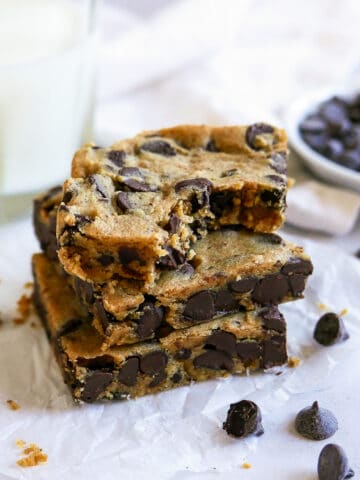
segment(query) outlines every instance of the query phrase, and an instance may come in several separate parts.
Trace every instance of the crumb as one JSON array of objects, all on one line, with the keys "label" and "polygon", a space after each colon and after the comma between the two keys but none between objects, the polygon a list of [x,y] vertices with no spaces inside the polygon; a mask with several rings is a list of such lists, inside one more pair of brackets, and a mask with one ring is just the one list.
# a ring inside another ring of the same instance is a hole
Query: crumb
[{"label": "crumb", "polygon": [[10,409],[15,411],[20,409],[21,408],[18,403],[13,400],[12,401],[11,399],[6,401],[7,404]]},{"label": "crumb", "polygon": [[250,463],[246,462],[245,461],[242,465],[242,468],[246,469],[250,469],[252,466]]},{"label": "crumb", "polygon": [[288,360],[288,366],[291,368],[295,368],[299,366],[301,362],[300,358],[294,356],[290,356]]},{"label": "crumb", "polygon": [[348,309],[346,308],[345,308],[341,310],[339,314],[339,316],[343,316],[347,314],[348,313]]},{"label": "crumb", "polygon": [[25,447],[26,443],[26,442],[20,439],[19,439],[17,440],[16,441],[16,445],[18,448],[22,448]]},{"label": "crumb", "polygon": [[15,325],[19,325],[24,324],[27,320],[31,312],[32,298],[33,297],[23,294],[20,298],[17,303],[17,311],[19,312],[20,316],[14,319],[13,322]]},{"label": "crumb", "polygon": [[327,305],[323,303],[319,303],[318,306],[319,309],[322,310],[327,311],[325,310],[330,310],[328,306]]},{"label": "crumb", "polygon": [[26,282],[24,285],[25,290],[26,289],[33,288],[33,282],[29,281],[30,282]]},{"label": "crumb", "polygon": [[[22,467],[30,467],[37,466],[42,463],[46,463],[48,458],[47,454],[43,453],[42,449],[35,444],[31,444],[23,449],[22,454],[26,456],[17,461],[17,464]],[[21,442],[23,441],[18,441]]]}]

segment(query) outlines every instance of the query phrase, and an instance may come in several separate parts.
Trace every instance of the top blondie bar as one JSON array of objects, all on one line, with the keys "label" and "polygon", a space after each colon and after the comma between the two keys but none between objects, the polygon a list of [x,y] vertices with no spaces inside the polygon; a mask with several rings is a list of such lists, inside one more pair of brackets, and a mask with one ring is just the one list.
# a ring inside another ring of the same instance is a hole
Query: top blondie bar
[{"label": "top blondie bar", "polygon": [[193,244],[210,230],[216,230],[226,226],[240,225],[258,232],[272,232],[283,224],[288,183],[287,174],[287,143],[285,131],[266,124],[260,123],[248,126],[211,127],[207,126],[181,126],[155,131],[144,132],[130,139],[119,142],[108,148],[101,148],[92,144],[86,145],[76,153],[72,163],[71,177],[64,184],[62,201],[59,208],[57,222],[58,256],[66,271],[86,281],[103,282],[115,276],[138,279],[151,284],[162,270],[175,269],[183,263],[194,260]]}]

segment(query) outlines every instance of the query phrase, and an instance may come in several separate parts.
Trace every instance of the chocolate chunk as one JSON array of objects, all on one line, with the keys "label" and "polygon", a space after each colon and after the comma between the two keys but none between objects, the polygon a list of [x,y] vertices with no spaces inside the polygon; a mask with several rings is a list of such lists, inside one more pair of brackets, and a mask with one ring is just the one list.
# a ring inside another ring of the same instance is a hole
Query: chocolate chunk
[{"label": "chocolate chunk", "polygon": [[143,182],[140,182],[132,178],[127,178],[122,181],[120,185],[128,187],[130,191],[141,192],[154,192],[158,190],[157,186],[153,186]]},{"label": "chocolate chunk", "polygon": [[168,251],[168,255],[159,258],[157,264],[160,268],[171,269],[175,269],[181,264],[185,261],[185,257],[182,253],[172,247],[166,246],[163,248]]},{"label": "chocolate chunk", "polygon": [[341,317],[335,313],[329,312],[321,316],[316,325],[314,332],[314,339],[320,344],[324,346],[329,346],[345,341],[349,339],[349,335],[347,331],[344,323]]},{"label": "chocolate chunk", "polygon": [[316,400],[311,407],[307,407],[301,410],[297,415],[295,421],[295,427],[297,432],[304,437],[314,440],[324,440],[334,435],[338,428],[338,422],[332,412],[324,408],[320,408]]},{"label": "chocolate chunk", "polygon": [[153,378],[149,385],[149,387],[153,387],[157,386],[164,381],[167,377],[166,371],[164,370],[162,370],[154,374]]},{"label": "chocolate chunk", "polygon": [[120,175],[125,176],[133,176],[142,177],[142,174],[138,167],[123,167],[119,172]]},{"label": "chocolate chunk", "polygon": [[105,266],[105,267],[110,265],[114,262],[114,258],[112,255],[108,254],[102,254],[97,257],[97,261],[103,266]]},{"label": "chocolate chunk", "polygon": [[123,165],[123,163],[126,157],[126,153],[124,151],[118,150],[113,150],[108,153],[108,158],[112,163],[118,167],[122,167]]},{"label": "chocolate chunk", "polygon": [[206,339],[206,343],[205,348],[208,348],[208,346],[214,347],[215,350],[227,352],[231,357],[236,354],[236,338],[234,334],[221,330],[216,330]]},{"label": "chocolate chunk", "polygon": [[285,333],[286,329],[286,324],[285,320],[283,316],[276,306],[266,308],[262,309],[259,313],[263,323],[263,327],[268,330],[274,330],[280,333]]},{"label": "chocolate chunk", "polygon": [[96,175],[91,175],[88,177],[88,181],[90,185],[94,185],[95,189],[100,195],[103,198],[108,198],[107,192],[105,188],[101,183],[97,177]]},{"label": "chocolate chunk", "polygon": [[121,191],[116,193],[116,203],[117,205],[121,210],[126,212],[132,208],[131,202],[130,202],[128,194],[125,192],[124,192]]},{"label": "chocolate chunk", "polygon": [[136,383],[137,377],[139,370],[139,357],[129,357],[119,372],[118,377],[119,382],[127,386],[134,386]]},{"label": "chocolate chunk", "polygon": [[286,152],[274,152],[271,156],[271,161],[270,165],[273,170],[280,174],[287,174],[287,167],[286,156],[287,156]]},{"label": "chocolate chunk", "polygon": [[209,350],[202,354],[201,354],[193,360],[193,363],[196,368],[205,368],[213,370],[226,370],[230,371],[234,368],[234,364],[233,360],[226,352],[214,350]]},{"label": "chocolate chunk", "polygon": [[327,124],[326,122],[321,116],[317,115],[309,115],[303,120],[301,122],[299,127],[302,132],[319,133],[321,133],[327,130]]},{"label": "chocolate chunk", "polygon": [[178,182],[175,186],[176,193],[178,193],[184,189],[190,189],[195,191],[195,195],[191,198],[193,212],[210,204],[210,196],[213,186],[212,182],[205,178],[195,178],[193,179],[189,179]]},{"label": "chocolate chunk", "polygon": [[212,139],[210,139],[205,146],[205,150],[209,151],[210,152],[217,152],[219,151],[216,146],[215,141]]},{"label": "chocolate chunk", "polygon": [[182,376],[180,372],[176,372],[176,374],[175,372],[171,378],[171,381],[176,384],[180,382],[182,380]]},{"label": "chocolate chunk", "polygon": [[67,204],[71,201],[73,197],[73,193],[70,191],[65,191],[63,197],[62,202],[66,204]]},{"label": "chocolate chunk", "polygon": [[242,341],[236,344],[236,349],[237,355],[242,361],[246,367],[248,366],[260,357],[261,353],[261,349],[260,345],[256,342],[252,341]]},{"label": "chocolate chunk", "polygon": [[291,257],[286,264],[282,267],[281,272],[288,275],[297,274],[310,275],[313,271],[313,266],[310,260],[308,260],[296,257]]},{"label": "chocolate chunk", "polygon": [[246,136],[246,142],[250,148],[256,150],[260,150],[267,147],[271,141],[271,146],[274,142],[274,138],[271,134],[274,132],[274,128],[270,125],[262,123],[257,123],[252,125],[247,128],[245,138]]},{"label": "chocolate chunk", "polygon": [[178,272],[185,275],[193,275],[194,271],[195,271],[193,266],[192,265],[188,263],[185,263],[179,267]]},{"label": "chocolate chunk", "polygon": [[109,355],[103,355],[96,357],[92,358],[78,357],[77,362],[78,366],[84,367],[90,369],[90,370],[109,369],[113,369],[114,367],[114,358]]},{"label": "chocolate chunk", "polygon": [[227,290],[221,290],[217,292],[216,291],[215,304],[215,309],[216,313],[225,313],[234,312],[238,310],[239,310],[239,305],[237,301],[232,294],[232,293]]},{"label": "chocolate chunk", "polygon": [[318,460],[318,464],[317,468],[319,480],[343,480],[351,478],[355,475],[354,471],[350,468],[347,456],[343,448],[338,445],[334,444],[328,444],[323,448],[321,452]]},{"label": "chocolate chunk", "polygon": [[59,338],[66,335],[71,333],[74,332],[80,328],[82,324],[82,320],[77,318],[76,318],[68,320],[64,325],[60,327],[56,333],[56,338]]},{"label": "chocolate chunk", "polygon": [[279,205],[279,204],[282,199],[283,192],[279,190],[263,190],[260,194],[260,198],[262,202],[269,206],[275,206]]},{"label": "chocolate chunk", "polygon": [[140,340],[150,337],[160,326],[164,316],[164,311],[162,307],[156,307],[153,302],[146,300],[140,307],[140,311],[142,311],[142,315],[138,320],[137,333]]},{"label": "chocolate chunk", "polygon": [[140,358],[140,369],[144,374],[153,375],[158,373],[164,371],[168,361],[167,356],[164,352],[158,351],[154,351]]},{"label": "chocolate chunk", "polygon": [[286,344],[284,336],[278,335],[280,336],[275,336],[268,340],[265,340],[262,345],[262,349],[263,353],[262,358],[262,366],[266,369],[271,368],[275,366],[280,365],[285,363],[287,359]]},{"label": "chocolate chunk", "polygon": [[288,278],[290,288],[293,295],[293,296],[297,297],[301,296],[305,288],[305,287],[307,276],[301,275],[293,275]]},{"label": "chocolate chunk", "polygon": [[176,150],[167,142],[163,140],[154,140],[152,141],[146,142],[140,146],[140,150],[147,151],[152,153],[159,154],[165,156],[175,156],[176,154]]},{"label": "chocolate chunk", "polygon": [[190,358],[191,354],[191,350],[189,349],[183,348],[181,349],[175,353],[174,358],[180,360],[185,360],[189,358]]},{"label": "chocolate chunk", "polygon": [[81,394],[81,400],[90,403],[95,401],[106,389],[113,381],[113,374],[109,372],[105,372],[100,370],[96,370],[87,375],[85,382],[84,388]]},{"label": "chocolate chunk", "polygon": [[197,323],[207,320],[211,319],[215,314],[215,296],[214,292],[204,290],[193,295],[186,301],[185,307],[183,311],[183,316],[187,319]]},{"label": "chocolate chunk", "polygon": [[217,192],[219,193],[214,193],[210,195],[210,201],[211,211],[218,217],[222,216],[226,208],[232,206],[233,204],[234,194],[229,192]]},{"label": "chocolate chunk", "polygon": [[119,259],[122,264],[127,265],[133,262],[137,262],[141,265],[145,264],[144,263],[137,249],[132,247],[121,247],[119,250]]},{"label": "chocolate chunk", "polygon": [[281,274],[272,274],[266,276],[257,283],[252,293],[252,297],[253,301],[261,305],[274,305],[278,304],[288,295],[289,291],[289,286],[288,281],[285,275]]},{"label": "chocolate chunk", "polygon": [[281,185],[285,185],[286,183],[285,179],[282,177],[278,175],[266,175],[266,177],[265,178],[270,180],[275,183]]},{"label": "chocolate chunk", "polygon": [[244,293],[249,292],[255,287],[257,280],[255,277],[247,277],[249,278],[244,278],[240,280],[232,281],[228,283],[228,286],[231,291],[238,293]]},{"label": "chocolate chunk", "polygon": [[112,323],[116,320],[114,316],[105,310],[103,304],[100,300],[96,300],[94,304],[95,312],[95,313],[103,328],[105,332],[111,322]]},{"label": "chocolate chunk", "polygon": [[178,230],[181,224],[181,220],[177,215],[172,213],[171,215],[170,213],[169,221],[166,229],[168,230],[171,235],[177,233]]},{"label": "chocolate chunk", "polygon": [[262,425],[262,417],[261,412],[256,403],[247,400],[243,400],[230,405],[227,415],[226,421],[223,424],[223,428],[227,433],[229,435],[239,438],[247,437],[251,435],[260,436],[264,433],[264,429]]}]

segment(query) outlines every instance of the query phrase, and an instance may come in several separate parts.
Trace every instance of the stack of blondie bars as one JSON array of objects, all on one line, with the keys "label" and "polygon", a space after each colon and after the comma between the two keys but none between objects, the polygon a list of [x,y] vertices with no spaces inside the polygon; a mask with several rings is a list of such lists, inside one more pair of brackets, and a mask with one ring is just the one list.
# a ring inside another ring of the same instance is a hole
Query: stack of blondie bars
[{"label": "stack of blondie bars", "polygon": [[269,369],[283,364],[287,361],[285,320],[278,309],[279,303],[302,298],[306,280],[312,271],[311,261],[301,248],[283,240],[274,232],[283,224],[287,187],[287,147],[285,131],[262,123],[243,127],[182,126],[144,133],[106,148],[88,144],[76,153],[72,163],[71,176],[62,187],[53,188],[35,199],[34,218],[35,230],[43,251],[33,256],[33,268],[35,283],[34,302],[41,317],[63,373],[75,399],[87,402],[141,396],[197,381],[260,369]]}]

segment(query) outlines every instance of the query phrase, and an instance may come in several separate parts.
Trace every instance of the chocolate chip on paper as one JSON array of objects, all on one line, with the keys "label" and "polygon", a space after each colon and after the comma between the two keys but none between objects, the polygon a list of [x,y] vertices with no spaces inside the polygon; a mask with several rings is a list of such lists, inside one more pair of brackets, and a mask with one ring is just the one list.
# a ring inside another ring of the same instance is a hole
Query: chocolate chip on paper
[{"label": "chocolate chip on paper", "polygon": [[338,423],[336,418],[330,410],[324,408],[320,408],[316,400],[312,405],[301,410],[297,415],[295,421],[295,427],[297,432],[304,437],[313,440],[324,440],[334,435],[338,428]]},{"label": "chocolate chip on paper", "polygon": [[354,471],[350,468],[347,456],[343,448],[338,445],[334,444],[327,444],[322,450],[319,457],[318,462],[318,468],[317,466],[319,480],[343,480],[351,478],[355,475]]},{"label": "chocolate chip on paper", "polygon": [[241,400],[241,401],[230,405],[227,415],[226,421],[223,424],[223,429],[230,435],[239,438],[247,437],[251,435],[260,436],[264,433],[264,429],[262,425],[262,418],[260,409],[254,402],[246,400]]},{"label": "chocolate chip on paper", "polygon": [[343,342],[349,339],[349,335],[347,331],[344,323],[341,317],[335,313],[329,312],[321,316],[316,325],[314,332],[314,339],[320,344],[324,346],[330,346],[339,343]]}]

